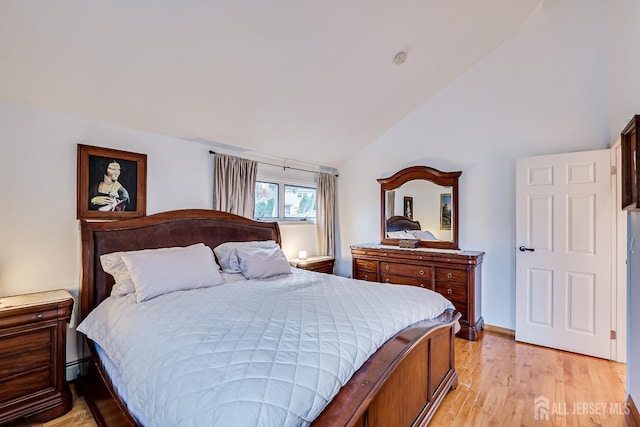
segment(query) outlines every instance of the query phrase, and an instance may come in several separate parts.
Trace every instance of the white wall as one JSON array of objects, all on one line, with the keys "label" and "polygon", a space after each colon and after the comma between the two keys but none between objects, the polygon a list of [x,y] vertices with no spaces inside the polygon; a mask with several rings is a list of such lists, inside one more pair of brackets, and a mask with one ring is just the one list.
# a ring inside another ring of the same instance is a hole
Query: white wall
[{"label": "white wall", "polygon": [[[611,71],[610,88],[611,110],[610,114],[611,130],[611,142],[618,140],[621,131],[633,115],[640,114],[640,47],[640,3],[636,0],[619,0],[613,3],[610,16],[610,63]],[[640,326],[640,291],[638,287],[640,283],[640,212],[635,212],[628,215],[628,231],[629,239],[635,239],[635,253],[628,253],[628,288],[627,311],[628,315],[627,332],[627,392],[633,399],[637,407],[640,402]]]},{"label": "white wall", "polygon": [[[79,292],[80,268],[80,241],[76,209],[76,151],[78,143],[125,150],[147,154],[147,214],[174,209],[191,208],[211,208],[213,203],[212,191],[213,161],[208,152],[211,147],[205,144],[86,121],[63,115],[0,102],[0,157],[5,184],[0,206],[0,297],[10,295],[56,289],[66,289],[76,296]],[[283,250],[289,258],[296,257],[299,249],[306,249],[310,255],[318,253],[317,235],[315,223],[280,224]],[[70,330],[68,342],[67,361],[78,360],[76,332]]]},{"label": "white wall", "polygon": [[483,269],[482,314],[487,324],[515,329],[515,159],[519,157],[606,148],[609,142],[608,113],[608,88],[606,3],[598,0],[567,0],[553,2],[511,39],[341,167],[339,180],[341,241],[338,268],[339,274],[351,274],[350,244],[379,241],[379,186],[375,179],[388,176],[409,165],[428,165],[444,171],[461,170],[460,187],[460,244],[463,249],[486,251]]},{"label": "white wall", "polygon": [[[153,213],[170,209],[189,208],[212,208],[212,160],[205,145],[86,121],[0,102],[0,157],[4,181],[0,213],[0,297],[10,295],[56,289],[67,289],[77,296],[79,288],[80,264],[80,243],[78,225],[76,218],[76,144],[81,143],[148,154],[148,166],[147,213]],[[70,331],[68,342],[67,361],[78,360],[75,332]]]}]

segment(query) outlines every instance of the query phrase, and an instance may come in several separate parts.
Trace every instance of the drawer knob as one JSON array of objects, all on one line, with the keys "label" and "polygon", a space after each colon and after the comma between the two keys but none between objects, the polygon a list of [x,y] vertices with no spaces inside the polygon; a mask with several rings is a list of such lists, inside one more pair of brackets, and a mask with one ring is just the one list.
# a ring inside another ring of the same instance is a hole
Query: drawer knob
[{"label": "drawer knob", "polygon": [[450,288],[448,288],[447,291],[448,294],[451,294],[452,293],[452,289]]},{"label": "drawer knob", "polygon": [[449,279],[453,277],[452,273],[448,273],[447,275],[447,279],[448,277]]},{"label": "drawer knob", "polygon": [[369,275],[365,274],[364,279],[367,280],[368,280],[368,276]]},{"label": "drawer knob", "polygon": [[386,279],[385,282],[388,283],[389,283],[389,279]]},{"label": "drawer knob", "polygon": [[420,270],[419,273],[420,275],[424,275],[424,270]]},{"label": "drawer knob", "polygon": [[387,265],[385,266],[385,270],[388,270],[386,271],[390,270],[390,266],[388,265]]},{"label": "drawer knob", "polygon": [[423,288],[425,287],[424,284],[422,284],[421,282],[420,287],[424,287]]},{"label": "drawer knob", "polygon": [[43,318],[43,314],[40,313],[36,315],[37,320],[38,319]]}]

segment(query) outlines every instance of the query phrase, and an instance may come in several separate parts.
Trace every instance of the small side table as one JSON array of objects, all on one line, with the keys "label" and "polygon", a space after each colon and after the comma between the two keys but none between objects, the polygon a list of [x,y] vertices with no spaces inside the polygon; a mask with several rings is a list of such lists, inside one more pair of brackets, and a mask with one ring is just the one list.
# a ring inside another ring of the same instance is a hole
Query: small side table
[{"label": "small side table", "polygon": [[74,300],[71,294],[65,290],[50,291],[0,298],[0,425],[21,418],[26,418],[32,421],[46,421],[60,416],[72,409],[72,396],[65,375],[65,359],[67,324],[70,319]]},{"label": "small side table", "polygon": [[290,260],[289,263],[292,267],[294,267],[306,270],[313,271],[321,273],[333,274],[334,268],[335,258],[328,256],[311,256],[303,260],[296,258]]}]

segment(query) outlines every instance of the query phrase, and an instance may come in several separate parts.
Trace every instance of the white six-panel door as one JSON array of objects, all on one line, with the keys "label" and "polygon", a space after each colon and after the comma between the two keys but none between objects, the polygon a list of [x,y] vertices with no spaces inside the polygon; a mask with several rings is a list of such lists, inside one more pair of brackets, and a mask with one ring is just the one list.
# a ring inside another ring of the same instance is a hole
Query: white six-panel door
[{"label": "white six-panel door", "polygon": [[612,243],[611,182],[610,149],[584,152],[523,158],[516,161],[516,340],[604,358],[610,358],[611,304],[611,259]]}]

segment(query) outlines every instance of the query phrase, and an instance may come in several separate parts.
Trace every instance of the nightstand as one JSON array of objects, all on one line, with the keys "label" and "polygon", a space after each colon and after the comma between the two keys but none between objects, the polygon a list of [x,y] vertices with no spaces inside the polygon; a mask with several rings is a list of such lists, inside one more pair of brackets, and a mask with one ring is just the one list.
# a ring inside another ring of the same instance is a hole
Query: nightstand
[{"label": "nightstand", "polygon": [[291,259],[289,262],[292,267],[323,273],[333,274],[335,258],[328,256],[311,256],[306,259],[302,260],[297,258]]},{"label": "nightstand", "polygon": [[51,291],[0,298],[0,424],[23,418],[43,422],[60,416],[72,409],[72,396],[66,380],[65,369],[66,359],[65,355],[67,326],[71,316],[73,304],[72,294],[64,290]]}]

